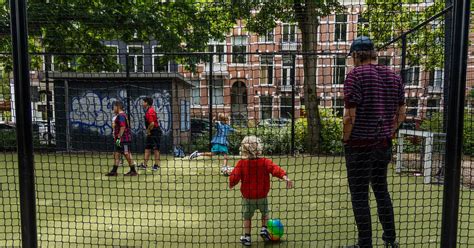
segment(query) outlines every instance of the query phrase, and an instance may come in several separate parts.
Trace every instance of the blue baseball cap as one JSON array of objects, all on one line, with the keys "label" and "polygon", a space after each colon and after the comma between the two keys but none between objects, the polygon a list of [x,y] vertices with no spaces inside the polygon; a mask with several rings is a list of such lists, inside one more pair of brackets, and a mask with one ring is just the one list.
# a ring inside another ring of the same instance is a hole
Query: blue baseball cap
[{"label": "blue baseball cap", "polygon": [[375,46],[373,42],[369,37],[365,36],[361,36],[359,37],[358,37],[352,42],[349,55],[357,51],[370,51],[375,50]]}]

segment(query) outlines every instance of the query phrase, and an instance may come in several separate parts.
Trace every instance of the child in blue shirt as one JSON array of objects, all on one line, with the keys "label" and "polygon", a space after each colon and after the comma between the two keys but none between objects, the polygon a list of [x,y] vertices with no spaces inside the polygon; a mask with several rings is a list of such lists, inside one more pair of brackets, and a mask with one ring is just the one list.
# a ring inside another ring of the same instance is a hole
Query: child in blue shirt
[{"label": "child in blue shirt", "polygon": [[211,148],[211,152],[207,152],[201,153],[198,150],[192,153],[189,158],[191,160],[196,158],[200,156],[204,156],[211,157],[215,155],[224,155],[224,165],[222,169],[223,174],[228,175],[229,173],[227,165],[228,165],[228,145],[229,147],[228,136],[232,133],[237,131],[231,127],[228,123],[230,119],[222,113],[218,115],[217,121],[215,121],[216,134],[214,136],[211,142],[212,147]]}]

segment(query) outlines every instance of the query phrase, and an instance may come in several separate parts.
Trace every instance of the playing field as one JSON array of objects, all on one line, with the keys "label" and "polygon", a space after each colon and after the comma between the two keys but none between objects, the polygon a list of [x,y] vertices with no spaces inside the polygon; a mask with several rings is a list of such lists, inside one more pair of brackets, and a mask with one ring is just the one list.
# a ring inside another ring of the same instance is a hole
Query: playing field
[{"label": "playing field", "polygon": [[[109,154],[78,153],[66,154],[36,154],[36,171],[38,238],[41,247],[192,247],[241,247],[238,239],[242,232],[240,193],[238,189],[229,190],[226,177],[219,175],[219,162],[215,160],[189,160],[163,157],[162,168],[159,172],[144,171],[137,177],[124,177],[108,178],[103,175],[108,171],[112,162]],[[287,190],[284,183],[273,180],[273,188],[269,197],[271,204],[271,217],[281,219],[286,227],[284,241],[273,245],[285,247],[335,247],[339,245],[354,243],[356,235],[343,161],[341,157],[273,157],[274,161],[286,169],[295,183],[295,189]],[[423,184],[422,178],[395,174],[391,168],[389,178],[395,209],[399,240],[403,247],[438,247],[441,223],[442,186]],[[20,246],[18,183],[16,163],[16,154],[3,153],[0,157],[0,182],[2,196],[0,206],[0,246]],[[470,190],[463,188],[460,221],[463,228],[459,236],[461,247],[467,247],[474,244],[474,230],[474,215],[470,214],[474,200]],[[254,248],[264,244],[257,236],[260,215],[256,215],[253,232]],[[377,244],[381,245],[381,226],[374,223],[374,234],[377,238]],[[376,209],[372,208],[373,222],[376,223]],[[121,173],[128,168],[120,168]]]}]

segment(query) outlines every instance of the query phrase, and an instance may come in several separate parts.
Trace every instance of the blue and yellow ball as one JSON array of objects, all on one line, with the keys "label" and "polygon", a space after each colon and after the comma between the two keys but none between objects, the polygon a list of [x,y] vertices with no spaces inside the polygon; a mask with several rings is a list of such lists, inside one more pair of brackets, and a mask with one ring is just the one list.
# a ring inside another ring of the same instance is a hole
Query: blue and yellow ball
[{"label": "blue and yellow ball", "polygon": [[284,233],[284,227],[280,219],[271,219],[267,221],[267,229],[270,235],[270,239],[273,241],[277,241],[281,239]]}]

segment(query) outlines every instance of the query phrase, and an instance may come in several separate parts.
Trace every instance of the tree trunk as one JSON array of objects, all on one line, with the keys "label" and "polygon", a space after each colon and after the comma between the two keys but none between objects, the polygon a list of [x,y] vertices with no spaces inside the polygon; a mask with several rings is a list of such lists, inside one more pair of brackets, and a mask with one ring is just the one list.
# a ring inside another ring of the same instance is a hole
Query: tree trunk
[{"label": "tree trunk", "polygon": [[318,106],[317,91],[317,86],[316,82],[317,78],[317,57],[316,53],[317,49],[317,32],[319,23],[317,11],[313,1],[306,1],[305,6],[294,7],[298,19],[299,27],[302,33],[302,46],[304,69],[304,101],[308,125],[306,141],[307,149],[310,154],[316,154],[320,152],[321,136],[321,126],[320,115]]}]

